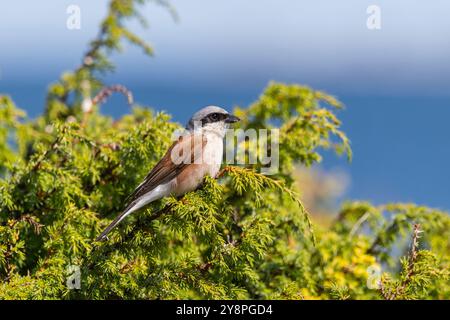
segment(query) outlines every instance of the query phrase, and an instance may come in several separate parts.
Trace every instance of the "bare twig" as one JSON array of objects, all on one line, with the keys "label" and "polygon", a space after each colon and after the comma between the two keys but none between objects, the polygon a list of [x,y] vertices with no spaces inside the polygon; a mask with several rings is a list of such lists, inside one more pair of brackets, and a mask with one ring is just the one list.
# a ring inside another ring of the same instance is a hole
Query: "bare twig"
[{"label": "bare twig", "polygon": [[379,282],[379,287],[380,293],[385,300],[390,300],[390,295],[385,286],[384,285],[382,277]]},{"label": "bare twig", "polygon": [[36,234],[40,234],[40,232],[42,228],[44,225],[37,222],[33,216],[29,214],[26,214],[19,219],[22,221],[24,221],[30,224],[33,228]]},{"label": "bare twig", "polygon": [[354,236],[363,223],[368,219],[371,213],[368,211],[364,213],[353,226],[349,234],[349,236],[350,238]]},{"label": "bare twig", "polygon": [[414,266],[417,260],[419,248],[419,243],[420,235],[423,231],[420,228],[420,224],[414,224],[413,229],[413,233],[411,247],[408,258],[408,262],[405,275],[400,285],[393,292],[387,293],[383,285],[380,288],[382,296],[387,300],[394,300],[405,292],[408,286],[411,282],[414,275]]},{"label": "bare twig", "polygon": [[95,104],[104,103],[113,93],[117,92],[122,94],[127,98],[128,104],[132,105],[134,101],[132,92],[125,87],[125,86],[118,84],[114,85],[113,85],[102,88],[98,94],[93,98],[92,103]]}]

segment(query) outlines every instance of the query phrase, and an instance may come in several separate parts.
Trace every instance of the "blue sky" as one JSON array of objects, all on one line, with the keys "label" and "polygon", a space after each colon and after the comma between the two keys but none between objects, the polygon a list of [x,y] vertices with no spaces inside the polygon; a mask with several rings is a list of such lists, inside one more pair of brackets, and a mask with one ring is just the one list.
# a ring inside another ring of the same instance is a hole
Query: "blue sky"
[{"label": "blue sky", "polygon": [[[377,203],[392,201],[412,201],[450,210],[450,149],[448,120],[450,116],[450,2],[436,0],[432,2],[410,0],[384,1],[347,0],[339,1],[298,1],[278,0],[238,1],[176,0],[172,3],[180,17],[176,23],[164,8],[151,4],[144,6],[143,14],[149,19],[150,29],[143,29],[135,24],[129,25],[155,46],[154,58],[145,57],[140,50],[127,47],[124,53],[113,57],[118,66],[116,73],[105,78],[107,83],[121,83],[133,90],[138,102],[169,111],[179,122],[184,122],[192,111],[209,104],[218,104],[230,109],[236,104],[246,105],[255,100],[269,80],[307,84],[335,95],[346,104],[347,109],[339,114],[352,141],[355,157],[350,165],[328,153],[322,166],[328,170],[343,170],[351,176],[351,185],[346,197],[371,200]],[[65,0],[24,1],[0,2],[0,92],[11,93],[15,101],[33,117],[42,111],[47,84],[78,64],[87,44],[96,34],[99,22],[105,14],[107,1]],[[66,9],[71,3],[81,7],[81,30],[67,30],[66,25]],[[381,30],[367,30],[367,7],[373,3],[381,7]],[[109,113],[117,116],[127,111],[124,101],[117,97],[103,108]]]}]

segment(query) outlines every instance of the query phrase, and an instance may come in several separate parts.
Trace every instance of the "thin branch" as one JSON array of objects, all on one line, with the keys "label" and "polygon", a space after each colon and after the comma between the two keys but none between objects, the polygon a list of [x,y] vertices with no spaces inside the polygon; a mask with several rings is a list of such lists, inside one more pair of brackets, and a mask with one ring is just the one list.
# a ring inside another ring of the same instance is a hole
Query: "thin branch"
[{"label": "thin branch", "polygon": [[383,297],[388,300],[393,300],[402,295],[406,290],[408,286],[411,282],[414,275],[414,267],[417,260],[419,248],[419,243],[420,235],[423,231],[421,229],[420,224],[414,224],[413,229],[413,233],[411,246],[408,258],[408,264],[406,269],[406,273],[400,285],[394,291],[389,294],[386,292],[383,286],[380,287]]},{"label": "thin branch", "polygon": [[113,93],[117,92],[123,94],[127,99],[129,105],[133,105],[134,101],[132,92],[125,87],[125,86],[118,84],[115,85],[113,85],[102,88],[92,100],[92,103],[95,104],[104,103]]},{"label": "thin branch", "polygon": [[369,218],[370,214],[370,212],[368,211],[364,213],[353,226],[350,232],[349,231],[349,236],[350,238],[354,236],[354,235],[365,221]]}]

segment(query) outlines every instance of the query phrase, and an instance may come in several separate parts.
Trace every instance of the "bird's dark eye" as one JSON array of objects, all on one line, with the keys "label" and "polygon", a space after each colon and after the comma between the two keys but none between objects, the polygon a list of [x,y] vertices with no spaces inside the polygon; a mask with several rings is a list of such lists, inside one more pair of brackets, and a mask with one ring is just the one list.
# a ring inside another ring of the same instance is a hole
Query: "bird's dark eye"
[{"label": "bird's dark eye", "polygon": [[219,115],[218,113],[214,113],[210,115],[211,120],[216,121],[220,120],[219,119]]}]

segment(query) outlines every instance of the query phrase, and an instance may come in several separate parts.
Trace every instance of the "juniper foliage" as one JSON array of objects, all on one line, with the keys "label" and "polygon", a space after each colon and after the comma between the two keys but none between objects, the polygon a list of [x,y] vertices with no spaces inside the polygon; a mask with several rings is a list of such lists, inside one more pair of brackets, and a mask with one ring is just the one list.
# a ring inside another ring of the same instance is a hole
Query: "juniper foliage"
[{"label": "juniper foliage", "polygon": [[[133,104],[131,113],[116,120],[100,113],[100,105],[113,90],[132,96],[125,88],[118,85],[105,92],[103,80],[113,67],[108,55],[118,50],[123,38],[152,54],[152,48],[123,25],[127,19],[140,19],[139,6],[145,1],[127,0],[112,0],[98,37],[92,42],[79,67],[49,87],[46,109],[42,116],[29,120],[6,94],[0,97],[0,299],[178,299],[182,298],[235,299],[407,299],[424,298],[449,299],[450,219],[447,213],[411,204],[390,204],[378,207],[362,201],[345,204],[331,227],[313,226],[293,184],[293,169],[299,165],[309,166],[321,160],[321,151],[331,148],[352,158],[349,140],[340,129],[341,124],[336,115],[342,104],[332,96],[305,86],[270,83],[256,102],[247,107],[236,107],[235,112],[242,119],[241,128],[280,128],[280,172],[274,176],[259,174],[260,164],[249,166],[224,166],[218,178],[207,177],[201,188],[180,198],[166,198],[128,218],[112,233],[109,242],[99,244],[92,241],[122,208],[126,198],[170,145],[172,133],[181,126],[171,121],[167,114],[154,112],[151,108]],[[80,266],[82,288],[73,290],[66,285],[70,265]],[[369,285],[372,268],[382,270],[373,287]]]}]

